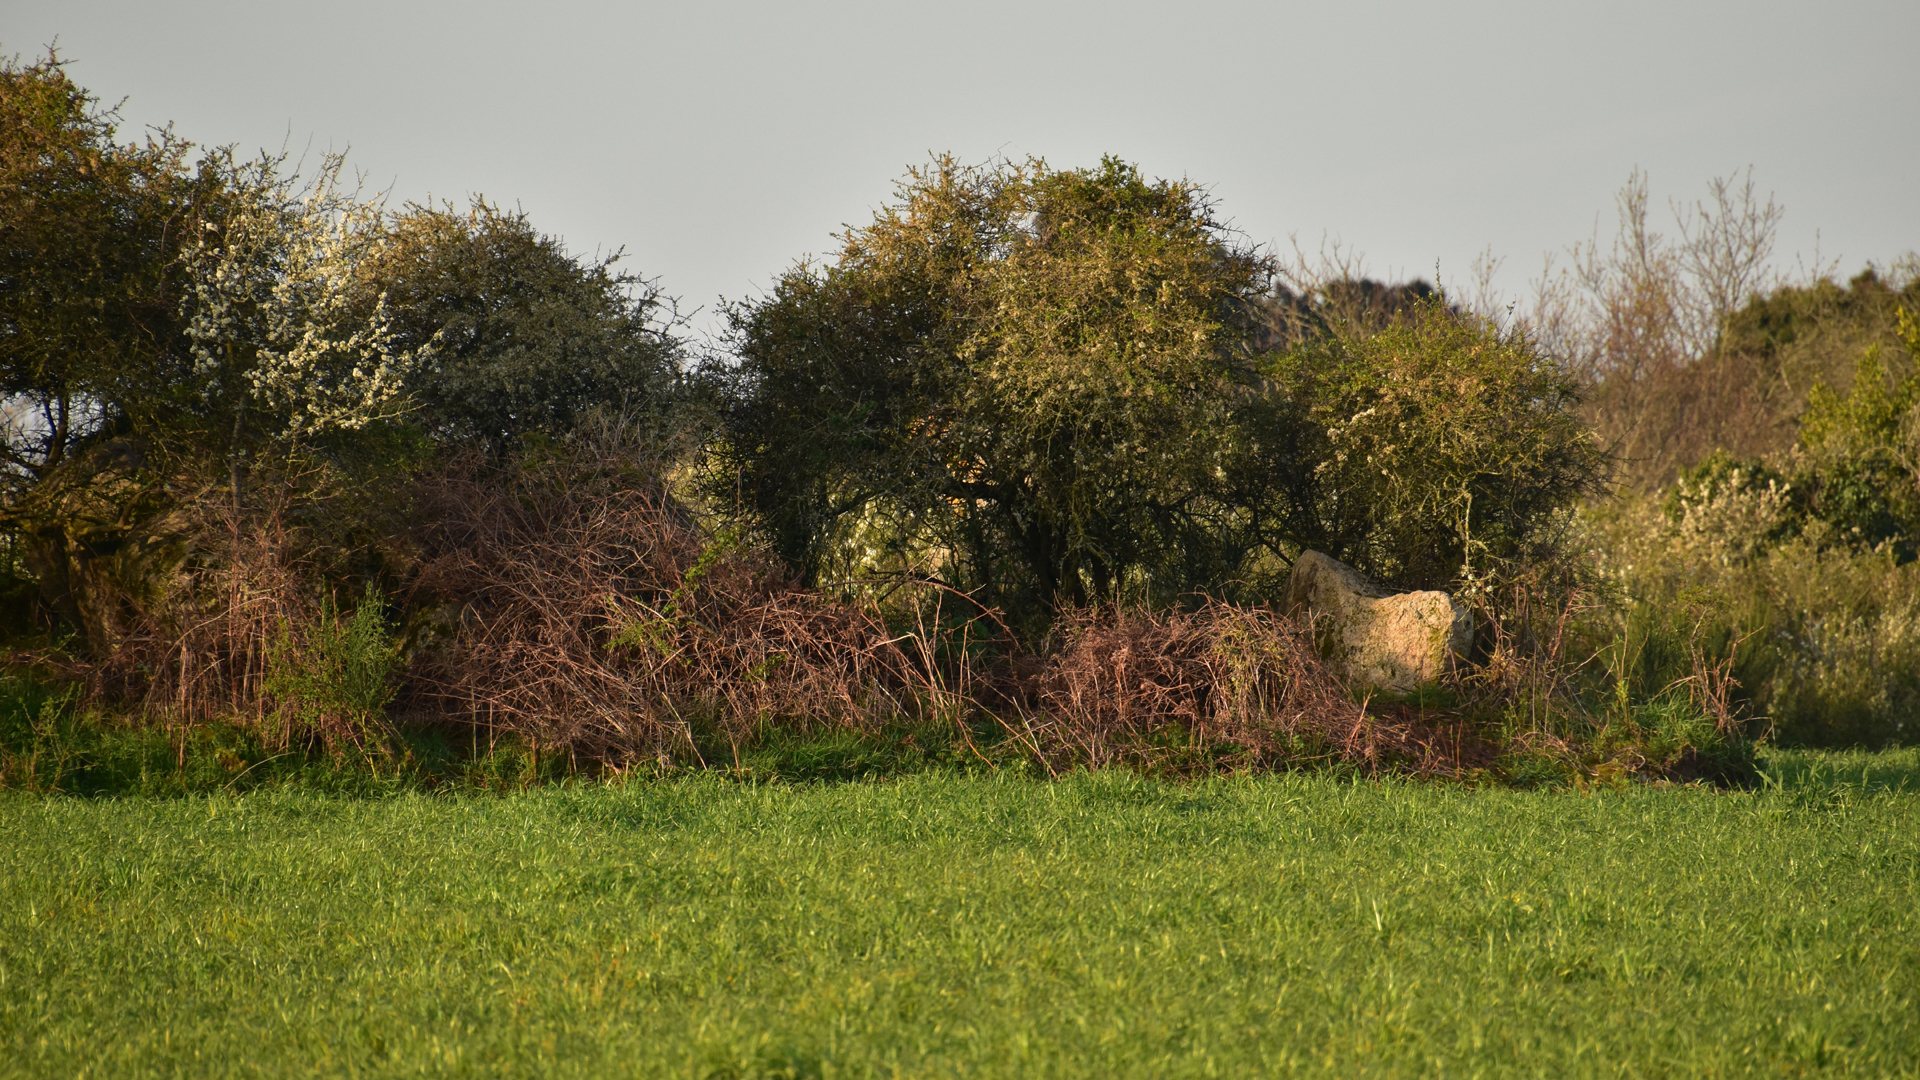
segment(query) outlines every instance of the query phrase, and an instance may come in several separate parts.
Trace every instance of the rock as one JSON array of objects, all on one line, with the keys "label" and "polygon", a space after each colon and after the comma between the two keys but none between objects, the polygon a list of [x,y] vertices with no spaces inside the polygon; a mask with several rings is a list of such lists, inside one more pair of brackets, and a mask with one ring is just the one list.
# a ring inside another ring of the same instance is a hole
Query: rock
[{"label": "rock", "polygon": [[1455,659],[1468,653],[1475,625],[1471,611],[1445,591],[1390,592],[1371,583],[1356,570],[1318,551],[1306,551],[1294,562],[1288,590],[1289,610],[1311,614],[1320,650],[1358,686],[1402,693],[1436,681]]}]

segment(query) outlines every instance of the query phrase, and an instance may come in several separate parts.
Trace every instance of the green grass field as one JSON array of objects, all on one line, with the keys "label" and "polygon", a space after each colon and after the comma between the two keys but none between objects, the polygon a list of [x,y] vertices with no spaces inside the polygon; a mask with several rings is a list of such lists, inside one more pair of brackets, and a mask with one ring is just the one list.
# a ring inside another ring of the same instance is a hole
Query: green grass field
[{"label": "green grass field", "polygon": [[1773,757],[1767,790],[1634,789],[1585,795],[1297,776],[1178,784],[1113,773],[1048,782],[932,774],[886,783],[753,787],[708,778],[538,790],[519,796],[340,798],[286,791],[170,800],[0,797],[0,1076],[1231,1076],[1288,1075],[1525,1076],[1920,1075],[1920,754]]}]

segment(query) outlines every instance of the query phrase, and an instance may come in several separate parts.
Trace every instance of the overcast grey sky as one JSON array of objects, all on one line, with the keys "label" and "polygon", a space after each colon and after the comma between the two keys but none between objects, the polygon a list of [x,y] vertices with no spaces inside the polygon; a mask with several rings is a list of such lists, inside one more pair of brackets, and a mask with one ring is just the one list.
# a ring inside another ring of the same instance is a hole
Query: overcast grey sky
[{"label": "overcast grey sky", "polygon": [[1154,174],[1204,182],[1236,225],[1261,243],[1336,238],[1363,251],[1376,274],[1459,274],[1488,245],[1508,259],[1501,284],[1521,290],[1543,254],[1612,227],[1612,196],[1636,165],[1650,173],[1656,200],[1701,196],[1708,178],[1746,168],[1787,207],[1780,257],[1840,256],[1842,274],[1920,247],[1920,1],[1660,3],[795,3],[203,2],[8,0],[0,12],[0,49],[29,56],[57,38],[75,79],[123,107],[131,126],[168,121],[195,142],[340,150],[397,200],[482,194],[521,207],[576,249],[626,247],[629,268],[656,276],[689,307],[756,292],[802,253],[831,251],[830,232],[868,217],[906,167],[944,149],[970,160],[1033,154],[1072,167],[1114,152]]}]

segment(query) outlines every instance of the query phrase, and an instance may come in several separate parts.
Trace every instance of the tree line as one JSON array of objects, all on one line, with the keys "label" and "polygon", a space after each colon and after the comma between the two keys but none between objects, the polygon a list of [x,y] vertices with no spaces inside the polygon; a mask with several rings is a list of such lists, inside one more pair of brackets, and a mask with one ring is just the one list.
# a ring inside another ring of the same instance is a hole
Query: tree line
[{"label": "tree line", "polygon": [[681,338],[658,284],[568,252],[524,217],[489,204],[387,207],[347,189],[337,157],[298,177],[286,160],[195,147],[166,130],[123,143],[114,120],[51,58],[4,69],[5,207],[0,233],[0,361],[8,402],[6,525],[41,604],[101,649],[114,635],[106,590],[140,591],[129,539],[189,489],[224,488],[239,513],[264,491],[304,490],[316,528],[378,529],[372,478],[457,453],[501,460],[608,413],[648,427],[690,498],[769,546],[808,584],[930,577],[1036,623],[1061,606],[1128,598],[1166,605],[1202,592],[1263,599],[1298,550],[1319,547],[1394,583],[1432,587],[1520,554],[1605,475],[1605,455],[1576,418],[1572,376],[1532,341],[1414,289],[1359,335],[1330,324],[1337,298],[1289,293],[1272,257],[1227,229],[1197,184],[1151,179],[1115,157],[1089,169],[1056,169],[1039,160],[968,165],[943,157],[910,172],[872,223],[848,230],[831,260],[792,266],[765,295],[728,306],[723,344],[697,351]]},{"label": "tree line", "polygon": [[[1913,310],[1920,310],[1920,276],[1902,262],[1836,285],[1825,269],[1791,282],[1768,270],[1779,208],[1747,182],[1715,181],[1705,202],[1678,205],[1671,238],[1654,230],[1644,176],[1622,189],[1619,234],[1549,261],[1527,306],[1492,296],[1490,260],[1462,284],[1379,283],[1342,252],[1286,259],[1232,231],[1198,183],[1149,177],[1116,156],[1086,168],[937,157],[907,172],[873,220],[844,229],[827,258],[794,262],[764,294],[726,304],[718,337],[693,340],[659,280],[627,271],[622,255],[585,257],[494,202],[389,205],[354,188],[342,157],[303,162],[190,143],[167,127],[134,139],[51,55],[0,63],[0,535],[7,539],[6,629],[104,670],[186,672],[209,619],[238,622],[268,577],[287,593],[276,619],[346,621],[341,597],[375,596],[402,652],[462,635],[486,604],[424,591],[423,581],[472,580],[422,561],[460,548],[459,521],[510,533],[499,514],[565,488],[686,529],[657,603],[576,596],[597,648],[658,640],[633,619],[696,634],[685,589],[740,551],[734,595],[770,604],[766,572],[822,598],[858,598],[903,619],[928,595],[957,596],[1016,648],[1042,649],[1062,615],[1277,603],[1297,555],[1319,549],[1394,587],[1453,589],[1483,608],[1482,655],[1544,647],[1529,614],[1548,593],[1594,651],[1632,639],[1635,604],[1686,612],[1710,582],[1720,653],[1752,652],[1753,626],[1779,623],[1707,564],[1746,566],[1784,545],[1905,567],[1920,549]],[[1606,678],[1656,694],[1685,682],[1682,654],[1702,659],[1701,615],[1659,661],[1645,649]],[[277,630],[258,619],[223,677],[261,696]],[[1750,702],[1812,660],[1776,657],[1741,669]],[[1656,534],[1666,577],[1619,570]],[[1747,538],[1731,556],[1701,531]],[[492,506],[448,509],[450,489]]]}]

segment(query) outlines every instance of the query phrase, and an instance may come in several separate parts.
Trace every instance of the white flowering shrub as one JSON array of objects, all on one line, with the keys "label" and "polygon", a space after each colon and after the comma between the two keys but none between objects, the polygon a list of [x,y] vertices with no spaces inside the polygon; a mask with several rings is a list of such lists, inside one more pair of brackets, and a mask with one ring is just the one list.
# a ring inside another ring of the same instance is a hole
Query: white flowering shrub
[{"label": "white flowering shrub", "polygon": [[313,179],[302,185],[296,175],[281,175],[277,158],[227,165],[233,198],[224,218],[205,222],[200,240],[187,253],[191,285],[186,301],[187,331],[200,379],[229,391],[241,390],[270,417],[274,435],[295,440],[328,430],[354,430],[404,410],[406,376],[431,353],[432,342],[410,350],[396,349],[383,295],[367,304],[360,269],[386,242],[381,203],[362,201],[342,188],[343,157],[329,154]]},{"label": "white flowering shrub", "polygon": [[1762,466],[1717,455],[1704,465],[1681,476],[1666,498],[1666,514],[1673,528],[1672,543],[1690,559],[1706,560],[1724,568],[1746,563],[1798,529],[1802,515],[1790,480]]}]

